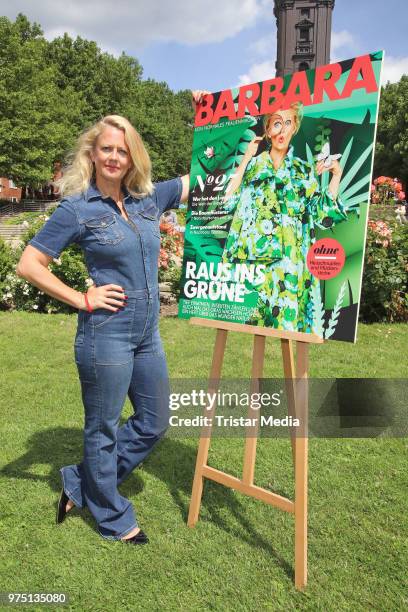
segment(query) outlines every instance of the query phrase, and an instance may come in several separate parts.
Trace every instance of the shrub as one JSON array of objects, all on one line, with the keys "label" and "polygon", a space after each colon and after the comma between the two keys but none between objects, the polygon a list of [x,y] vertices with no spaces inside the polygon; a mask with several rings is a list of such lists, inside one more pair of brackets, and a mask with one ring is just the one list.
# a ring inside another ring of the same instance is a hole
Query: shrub
[{"label": "shrub", "polygon": [[396,178],[381,176],[374,180],[373,184],[371,187],[371,201],[375,204],[383,204],[391,202],[401,201],[405,200],[405,193],[402,189],[402,183]]},{"label": "shrub", "polygon": [[0,307],[7,307],[2,298],[4,294],[10,293],[11,289],[8,283],[8,276],[14,273],[16,262],[16,256],[13,250],[4,240],[0,238]]},{"label": "shrub", "polygon": [[408,257],[408,225],[392,225],[382,221],[376,221],[370,220],[368,226],[360,315],[365,322],[385,321],[392,322],[408,320],[408,300],[407,287]]},{"label": "shrub", "polygon": [[[180,294],[181,270],[182,258],[184,235],[178,228],[163,221],[160,225],[161,237],[161,246],[159,260],[159,281],[169,283],[172,295],[178,299]],[[180,217],[178,213],[178,221],[180,221]]]},{"label": "shrub", "polygon": [[[74,308],[49,296],[23,279],[17,276],[13,268],[7,271],[5,288],[0,296],[0,304],[4,308],[52,313],[66,313],[75,312]],[[49,268],[60,280],[76,290],[84,292],[89,284],[88,275],[82,252],[78,246],[74,244],[64,250],[59,259],[55,259],[50,263]],[[19,257],[21,251],[31,239],[39,230],[48,216],[43,214],[36,218],[22,238],[23,247],[20,251],[16,251],[15,260]]]},{"label": "shrub", "polygon": [[181,266],[174,266],[170,270],[167,275],[166,280],[170,285],[171,293],[178,301],[180,296],[181,288],[182,269]]}]

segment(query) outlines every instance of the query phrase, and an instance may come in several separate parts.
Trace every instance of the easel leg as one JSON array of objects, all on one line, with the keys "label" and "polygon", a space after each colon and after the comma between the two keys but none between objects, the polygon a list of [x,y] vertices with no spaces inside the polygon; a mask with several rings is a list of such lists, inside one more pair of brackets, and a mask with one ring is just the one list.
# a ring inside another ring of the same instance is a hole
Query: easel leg
[{"label": "easel leg", "polygon": [[[203,480],[202,471],[203,467],[207,465],[208,455],[211,438],[211,428],[207,427],[200,439],[198,450],[194,477],[187,524],[189,527],[193,527],[197,523],[200,509],[203,489]],[[209,392],[217,392],[216,387],[220,378],[227,337],[227,331],[222,329],[218,329],[214,348],[210,378]],[[213,418],[215,410],[215,404],[212,411],[205,410],[205,417]]]},{"label": "easel leg", "polygon": [[297,342],[296,367],[297,380],[296,385],[296,414],[300,421],[301,432],[296,439],[295,478],[295,588],[302,591],[307,585],[307,504],[308,484],[307,480],[308,470],[308,430],[307,426],[308,418],[308,343]]},{"label": "easel leg", "polygon": [[[257,425],[247,427],[244,455],[243,468],[243,476],[242,481],[246,484],[253,485],[254,476],[256,453],[257,439],[259,424],[259,410],[255,410],[250,406],[248,410],[248,417],[257,420]],[[259,392],[259,378],[262,378],[265,349],[265,336],[254,335],[252,367],[250,395]]]},{"label": "easel leg", "polygon": [[[293,346],[291,341],[286,339],[281,339],[281,346],[286,392],[287,398],[288,414],[292,419],[296,418],[295,403],[295,371],[293,353]],[[292,455],[294,467],[295,469],[296,461],[296,433],[292,427],[289,428],[292,450]]]}]

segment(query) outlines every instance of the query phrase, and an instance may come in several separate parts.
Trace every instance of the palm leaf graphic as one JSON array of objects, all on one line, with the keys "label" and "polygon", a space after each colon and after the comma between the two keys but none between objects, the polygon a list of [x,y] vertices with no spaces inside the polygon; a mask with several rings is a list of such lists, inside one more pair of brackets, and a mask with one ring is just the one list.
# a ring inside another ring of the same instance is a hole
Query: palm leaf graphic
[{"label": "palm leaf graphic", "polygon": [[346,189],[357,174],[360,169],[370,154],[374,145],[371,143],[353,165],[342,179],[341,184],[341,191],[344,193]]},{"label": "palm leaf graphic", "polygon": [[313,322],[312,329],[319,337],[324,338],[324,308],[323,303],[321,297],[320,286],[313,285],[311,292],[313,312]]},{"label": "palm leaf graphic", "polygon": [[368,187],[369,182],[370,178],[370,172],[361,179],[355,183],[344,192],[340,183],[340,196],[345,204],[348,200],[348,199],[357,192],[361,190],[364,186]]},{"label": "palm leaf graphic", "polygon": [[308,143],[306,143],[306,150],[307,160],[309,164],[313,167],[314,167],[314,157],[312,152]]},{"label": "palm leaf graphic", "polygon": [[218,242],[218,241],[209,239],[207,242],[205,238],[201,238],[201,242],[194,245],[195,246],[186,245],[184,249],[184,255],[185,261],[190,260],[196,261],[197,265],[200,265],[204,260],[205,262],[212,261],[218,261],[221,257],[223,251]]},{"label": "palm leaf graphic", "polygon": [[343,170],[344,170],[345,167],[347,162],[353,145],[354,139],[354,137],[352,136],[345,149],[341,159],[340,160],[340,164]]},{"label": "palm leaf graphic", "polygon": [[343,282],[339,291],[328,325],[327,329],[325,331],[324,337],[327,339],[331,337],[335,330],[337,325],[341,307],[343,302],[344,297],[346,288],[346,282]]}]

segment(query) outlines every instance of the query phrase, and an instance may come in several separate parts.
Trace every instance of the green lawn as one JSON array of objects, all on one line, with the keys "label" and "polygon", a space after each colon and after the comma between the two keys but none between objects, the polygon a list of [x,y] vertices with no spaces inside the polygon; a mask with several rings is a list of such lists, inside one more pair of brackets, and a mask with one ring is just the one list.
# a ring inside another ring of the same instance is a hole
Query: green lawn
[{"label": "green lawn", "polygon": [[[134,502],[140,522],[150,537],[150,545],[138,548],[104,540],[96,533],[91,515],[75,510],[62,526],[55,526],[55,504],[60,489],[59,466],[81,459],[83,411],[72,348],[76,316],[0,313],[0,341],[2,376],[0,413],[2,430],[0,486],[0,528],[1,572],[0,591],[68,592],[71,610],[248,610],[397,611],[407,609],[408,523],[407,519],[408,465],[408,439],[310,439],[309,516],[309,584],[305,593],[296,592],[293,585],[293,516],[207,481],[200,519],[195,529],[187,529],[186,522],[198,439],[165,438],[145,463],[124,484],[120,490]],[[311,374],[315,376],[374,377],[407,377],[407,325],[360,325],[356,346],[333,342],[311,348]],[[160,321],[172,378],[207,377],[215,333],[172,317]],[[293,492],[290,445],[287,440],[260,439],[255,483],[291,497]],[[236,378],[250,375],[251,341],[245,334],[230,334],[223,376]],[[239,476],[244,441],[237,439],[215,439],[210,456],[210,464]],[[280,343],[268,341],[265,376],[281,376]],[[124,416],[131,410],[127,403]]]}]

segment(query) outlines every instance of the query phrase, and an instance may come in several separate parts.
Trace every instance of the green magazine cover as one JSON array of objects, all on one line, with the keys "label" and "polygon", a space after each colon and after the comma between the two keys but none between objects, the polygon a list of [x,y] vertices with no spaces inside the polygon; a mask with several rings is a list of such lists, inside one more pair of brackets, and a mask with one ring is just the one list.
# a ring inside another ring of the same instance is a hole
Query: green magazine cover
[{"label": "green magazine cover", "polygon": [[382,51],[238,88],[206,95],[196,111],[179,313],[182,318],[198,317],[314,334],[324,338],[355,342],[359,306],[383,55]]}]

